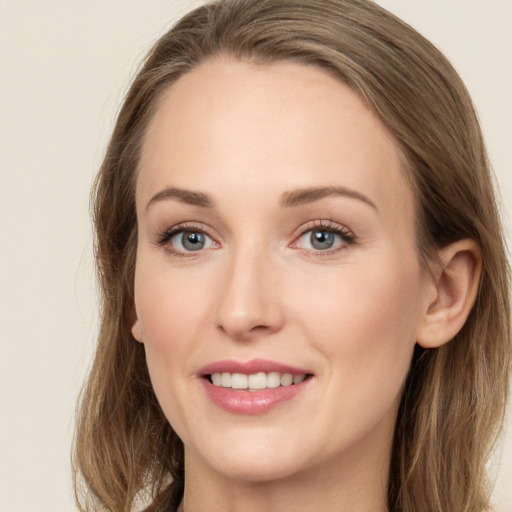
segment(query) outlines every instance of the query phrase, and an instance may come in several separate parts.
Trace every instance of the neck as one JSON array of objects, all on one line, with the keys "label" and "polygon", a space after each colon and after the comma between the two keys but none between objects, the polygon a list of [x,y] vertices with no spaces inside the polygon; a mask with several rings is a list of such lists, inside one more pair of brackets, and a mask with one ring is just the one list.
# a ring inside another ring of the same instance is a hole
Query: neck
[{"label": "neck", "polygon": [[186,451],[185,464],[185,492],[181,511],[186,512],[207,511],[211,512],[235,512],[241,510],[245,512],[261,512],[271,510],[277,512],[293,510],[295,512],[338,512],[342,510],[346,512],[387,512],[387,484],[389,475],[390,443],[385,453],[366,443],[366,450],[355,449],[341,459],[325,461],[317,466],[282,478],[271,480],[248,481],[228,477],[216,471],[195,454]]}]

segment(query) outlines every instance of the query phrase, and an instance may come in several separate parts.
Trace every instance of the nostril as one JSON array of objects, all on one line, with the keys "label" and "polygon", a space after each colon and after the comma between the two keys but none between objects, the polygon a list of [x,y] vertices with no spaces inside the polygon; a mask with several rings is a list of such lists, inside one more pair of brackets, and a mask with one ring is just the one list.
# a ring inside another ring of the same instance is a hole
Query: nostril
[{"label": "nostril", "polygon": [[273,328],[269,326],[263,324],[259,324],[252,326],[245,324],[237,324],[233,323],[229,325],[218,325],[218,328],[225,334],[229,335],[229,336],[239,340],[249,339],[255,335],[262,335],[269,334],[278,330],[278,328]]}]

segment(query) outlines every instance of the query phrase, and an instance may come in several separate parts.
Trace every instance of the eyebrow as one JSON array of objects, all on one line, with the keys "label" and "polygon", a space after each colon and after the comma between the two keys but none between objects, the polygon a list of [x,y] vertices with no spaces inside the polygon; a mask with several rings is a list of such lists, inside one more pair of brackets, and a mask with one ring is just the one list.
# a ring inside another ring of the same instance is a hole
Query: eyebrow
[{"label": "eyebrow", "polygon": [[326,187],[312,187],[285,192],[281,197],[280,205],[286,207],[292,207],[304,205],[327,197],[335,195],[360,200],[378,211],[377,206],[365,195],[355,190],[341,186],[330,186]]},{"label": "eyebrow", "polygon": [[163,200],[174,199],[180,202],[205,208],[213,208],[215,204],[210,195],[200,192],[182,189],[175,187],[168,187],[152,196],[146,206],[146,210],[152,205]]},{"label": "eyebrow", "polygon": [[[282,194],[280,201],[281,207],[295,207],[314,202],[327,197],[335,195],[359,200],[367,204],[378,211],[376,206],[368,197],[361,193],[350,188],[339,186],[330,186],[326,187],[312,187],[287,191]],[[173,199],[183,203],[206,208],[214,208],[215,202],[211,196],[202,192],[188,190],[175,187],[168,187],[152,196],[146,206],[146,210],[155,203],[166,200]]]}]

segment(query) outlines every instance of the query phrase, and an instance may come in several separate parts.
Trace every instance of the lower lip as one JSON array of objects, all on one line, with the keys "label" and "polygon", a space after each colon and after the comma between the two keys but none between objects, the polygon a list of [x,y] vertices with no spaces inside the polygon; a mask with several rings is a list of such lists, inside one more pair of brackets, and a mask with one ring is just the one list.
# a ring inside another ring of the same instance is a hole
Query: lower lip
[{"label": "lower lip", "polygon": [[268,388],[264,390],[256,391],[237,390],[214,385],[207,379],[203,378],[201,381],[208,397],[219,407],[228,412],[238,414],[252,415],[261,414],[269,411],[281,404],[294,398],[304,390],[310,381],[310,377],[299,384],[287,386],[282,386],[275,388]]}]

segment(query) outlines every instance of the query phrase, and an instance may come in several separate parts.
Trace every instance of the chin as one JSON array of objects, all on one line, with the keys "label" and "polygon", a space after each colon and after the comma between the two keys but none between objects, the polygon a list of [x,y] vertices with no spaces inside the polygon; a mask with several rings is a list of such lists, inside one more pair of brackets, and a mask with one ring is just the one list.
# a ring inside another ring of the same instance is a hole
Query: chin
[{"label": "chin", "polygon": [[[305,451],[299,449],[292,443],[288,446],[281,442],[269,443],[268,437],[262,444],[256,439],[247,437],[241,442],[232,442],[228,445],[220,444],[208,447],[199,447],[198,454],[202,462],[219,474],[231,479],[243,480],[249,482],[263,482],[282,479],[290,476],[304,469],[305,461],[298,457],[298,454]],[[187,449],[185,459],[187,464]]]},{"label": "chin", "polygon": [[215,465],[212,464],[214,470],[227,478],[249,482],[265,482],[281,480],[291,476],[299,472],[299,469],[294,461],[283,460],[281,457],[277,458],[275,452],[273,457],[268,457],[264,460],[251,461],[247,460],[237,460],[215,461]]}]

